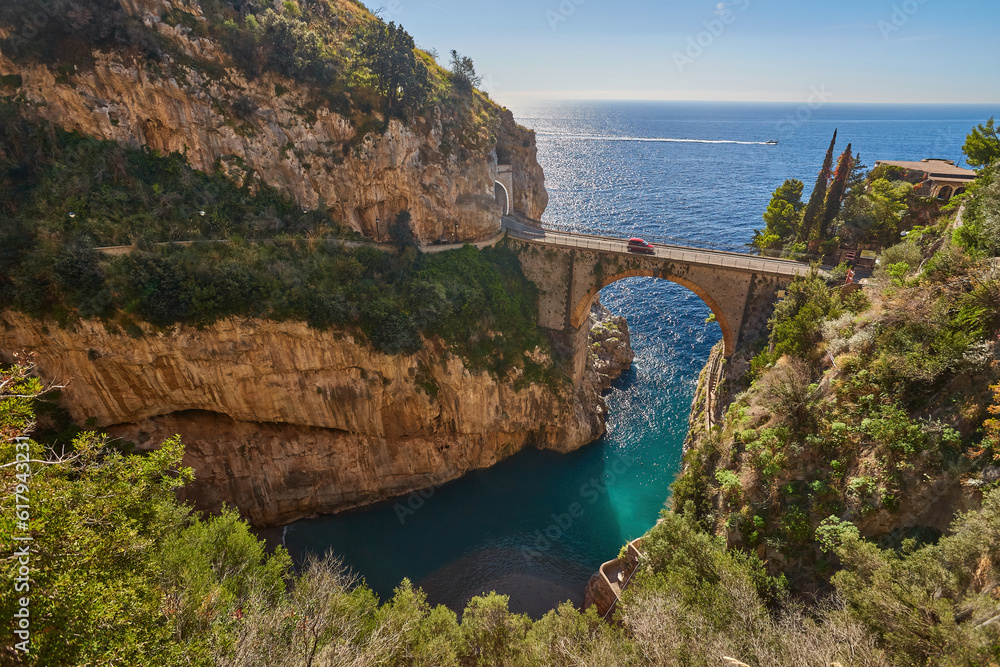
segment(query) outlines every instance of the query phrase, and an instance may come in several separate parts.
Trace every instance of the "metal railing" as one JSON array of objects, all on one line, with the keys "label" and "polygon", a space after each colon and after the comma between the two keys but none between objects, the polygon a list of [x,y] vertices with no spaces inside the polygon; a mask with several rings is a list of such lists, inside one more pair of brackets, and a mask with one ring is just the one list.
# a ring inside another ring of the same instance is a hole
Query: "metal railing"
[{"label": "metal railing", "polygon": [[724,356],[721,350],[717,348],[712,350],[712,362],[707,380],[705,405],[706,421],[706,433],[710,433],[715,423],[716,402],[714,397],[721,379],[722,364]]},{"label": "metal railing", "polygon": [[762,258],[750,255],[721,251],[716,251],[654,243],[655,255],[639,255],[629,252],[627,241],[583,234],[553,231],[540,228],[535,228],[505,218],[505,228],[512,237],[528,242],[572,249],[581,249],[620,254],[636,257],[665,260],[784,276],[808,275],[811,270],[810,266],[791,260]]}]

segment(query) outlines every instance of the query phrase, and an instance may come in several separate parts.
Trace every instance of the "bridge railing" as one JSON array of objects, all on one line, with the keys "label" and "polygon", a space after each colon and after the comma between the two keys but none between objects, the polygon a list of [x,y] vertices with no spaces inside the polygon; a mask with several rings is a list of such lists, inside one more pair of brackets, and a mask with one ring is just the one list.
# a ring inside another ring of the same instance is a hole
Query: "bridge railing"
[{"label": "bridge railing", "polygon": [[[756,256],[720,251],[712,251],[661,244],[654,244],[659,258],[682,262],[781,275],[806,275],[811,271],[809,267],[793,261],[762,258]],[[572,249],[584,249],[636,256],[628,251],[628,247],[626,242],[591,235],[550,231],[539,229],[535,231],[508,225],[511,235],[522,240]]]},{"label": "bridge railing", "polygon": [[[732,250],[725,250],[720,247],[703,247],[700,243],[710,246],[717,245],[709,242],[692,241],[684,243],[672,243],[664,241],[659,241],[654,238],[651,243],[657,247],[670,248],[681,250],[695,250],[713,254],[722,254],[740,257],[758,257],[774,259],[782,262],[805,263],[823,259],[819,255],[804,253],[795,253],[786,251],[768,250],[760,251],[760,255]],[[590,239],[596,242],[607,242],[613,245],[624,243],[620,238],[585,233],[545,229],[514,220],[509,218],[505,218],[505,229],[514,235],[525,240],[540,240],[546,236],[564,236],[572,238]],[[666,237],[671,240],[684,241],[675,237]],[[647,235],[646,240],[651,239]]]}]

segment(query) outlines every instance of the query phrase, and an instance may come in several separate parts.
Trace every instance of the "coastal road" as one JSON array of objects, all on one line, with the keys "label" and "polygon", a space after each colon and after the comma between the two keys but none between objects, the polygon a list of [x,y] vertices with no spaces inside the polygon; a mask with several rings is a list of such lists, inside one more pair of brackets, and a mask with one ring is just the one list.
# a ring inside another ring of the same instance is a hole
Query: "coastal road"
[{"label": "coastal road", "polygon": [[[572,249],[588,250],[613,253],[645,258],[655,258],[689,264],[739,269],[761,274],[784,276],[804,276],[811,272],[809,265],[793,260],[761,257],[745,254],[658,243],[653,243],[656,255],[639,255],[629,252],[627,240],[575,233],[550,230],[522,222],[509,216],[503,216],[500,234],[490,239],[472,244],[480,248],[494,245],[501,240],[505,231],[512,237],[526,242]],[[374,247],[388,251],[399,250],[394,245],[375,242],[339,240],[346,247]],[[111,256],[128,254],[136,250],[136,245],[94,248],[98,252]],[[228,244],[228,240],[215,240],[183,241],[158,243],[155,246],[191,246],[203,244]],[[427,253],[438,253],[464,247],[466,243],[420,246],[419,251]]]},{"label": "coastal road", "polygon": [[[643,258],[655,258],[689,264],[745,270],[754,273],[790,277],[809,275],[812,269],[809,265],[793,260],[761,257],[745,254],[654,243],[655,255],[639,255],[629,252],[627,239],[619,239],[582,234],[549,230],[522,222],[505,215],[502,220],[503,229],[512,237],[529,243],[574,249],[613,253]],[[827,272],[820,271],[821,275]]]}]

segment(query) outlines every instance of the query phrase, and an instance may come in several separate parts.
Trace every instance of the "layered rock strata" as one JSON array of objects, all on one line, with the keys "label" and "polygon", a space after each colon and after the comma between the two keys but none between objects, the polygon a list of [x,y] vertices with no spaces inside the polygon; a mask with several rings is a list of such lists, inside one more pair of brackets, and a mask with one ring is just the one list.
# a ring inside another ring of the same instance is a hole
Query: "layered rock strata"
[{"label": "layered rock strata", "polygon": [[387,241],[390,226],[400,212],[409,211],[411,228],[420,242],[486,240],[500,230],[500,208],[493,194],[499,153],[514,168],[514,211],[539,220],[548,200],[542,172],[536,158],[534,133],[517,126],[509,112],[493,109],[500,118],[496,141],[485,135],[477,139],[477,150],[456,149],[437,107],[407,124],[392,119],[384,133],[359,136],[349,117],[339,114],[307,87],[269,73],[248,81],[213,40],[191,36],[189,29],[164,21],[170,9],[192,13],[196,20],[205,20],[198,5],[174,0],[133,0],[122,5],[176,48],[152,65],[130,54],[94,51],[94,66],[55,69],[41,64],[14,63],[0,52],[0,75],[20,76],[20,90],[33,112],[62,128],[136,147],[145,146],[164,153],[183,152],[194,167],[208,173],[220,168],[239,182],[257,178],[295,198],[306,209],[326,208],[335,219],[370,238]]},{"label": "layered rock strata", "polygon": [[180,434],[186,446],[184,465],[193,467],[197,480],[183,491],[199,508],[215,510],[225,503],[238,507],[256,526],[278,525],[308,516],[356,507],[455,479],[469,471],[490,466],[529,446],[569,452],[603,434],[604,409],[591,392],[567,388],[557,391],[540,384],[519,387],[516,376],[501,380],[487,373],[471,373],[460,360],[431,340],[414,356],[380,355],[345,333],[315,331],[302,323],[231,319],[201,329],[183,326],[161,333],[145,327],[142,337],[131,337],[95,321],[82,321],[69,330],[8,311],[0,317],[0,348],[7,357],[16,352],[36,352],[40,376],[49,383],[65,384],[62,402],[76,422],[93,424],[144,449],[154,448],[171,435]]}]

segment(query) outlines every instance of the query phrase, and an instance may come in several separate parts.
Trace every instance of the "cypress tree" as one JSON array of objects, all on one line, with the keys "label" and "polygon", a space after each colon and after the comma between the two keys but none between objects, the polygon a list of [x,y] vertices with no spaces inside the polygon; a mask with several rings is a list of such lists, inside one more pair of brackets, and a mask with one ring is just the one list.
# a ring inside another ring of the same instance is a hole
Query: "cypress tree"
[{"label": "cypress tree", "polygon": [[831,225],[839,213],[853,170],[852,147],[850,143],[839,159],[837,169],[832,182],[826,196],[826,206],[820,231],[820,237],[826,239],[831,231]]},{"label": "cypress tree", "polygon": [[832,170],[835,146],[837,137],[837,130],[835,130],[832,140],[822,167],[819,174],[804,215],[798,238],[802,241],[808,241],[812,235],[813,228],[822,214]]}]

